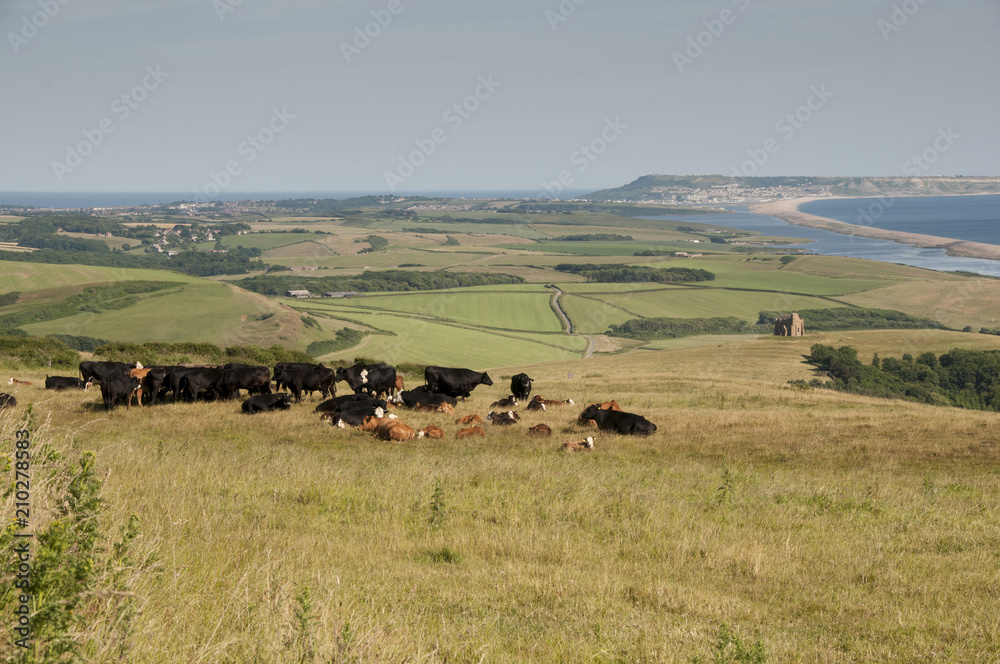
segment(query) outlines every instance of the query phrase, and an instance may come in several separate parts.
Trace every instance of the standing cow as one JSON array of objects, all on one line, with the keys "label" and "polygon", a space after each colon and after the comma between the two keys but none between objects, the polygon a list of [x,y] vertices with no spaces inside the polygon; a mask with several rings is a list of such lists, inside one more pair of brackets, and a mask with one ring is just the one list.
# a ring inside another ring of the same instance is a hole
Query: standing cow
[{"label": "standing cow", "polygon": [[445,394],[455,398],[459,397],[468,398],[473,390],[479,385],[493,386],[493,382],[486,372],[479,372],[461,368],[450,368],[435,366],[428,366],[425,370],[425,381],[428,391]]},{"label": "standing cow", "polygon": [[511,382],[511,393],[516,399],[523,400],[527,400],[531,392],[533,379],[524,373],[520,373],[512,377]]}]

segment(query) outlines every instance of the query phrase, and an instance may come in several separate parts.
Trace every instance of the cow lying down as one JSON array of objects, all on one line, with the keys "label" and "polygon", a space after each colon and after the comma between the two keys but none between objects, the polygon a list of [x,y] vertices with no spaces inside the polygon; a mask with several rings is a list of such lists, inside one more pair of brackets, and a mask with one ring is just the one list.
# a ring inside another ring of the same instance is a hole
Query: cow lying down
[{"label": "cow lying down", "polygon": [[384,417],[380,418],[369,416],[364,421],[358,428],[361,431],[374,433],[372,434],[381,440],[399,442],[409,440],[419,437],[424,437],[424,431],[417,432],[411,427],[396,419]]},{"label": "cow lying down", "polygon": [[262,412],[268,412],[276,410],[289,410],[291,406],[292,395],[285,393],[280,394],[258,395],[251,396],[242,403],[242,411],[247,414],[252,414]]},{"label": "cow lying down", "polygon": [[580,416],[581,420],[593,420],[599,429],[614,431],[621,434],[632,435],[649,435],[656,432],[657,426],[640,415],[607,409],[603,409],[597,404],[592,404],[586,408]]},{"label": "cow lying down", "polygon": [[567,405],[574,405],[574,401],[572,399],[564,400],[558,400],[544,399],[541,395],[537,395],[531,399],[526,408],[532,411],[546,411],[548,407]]}]

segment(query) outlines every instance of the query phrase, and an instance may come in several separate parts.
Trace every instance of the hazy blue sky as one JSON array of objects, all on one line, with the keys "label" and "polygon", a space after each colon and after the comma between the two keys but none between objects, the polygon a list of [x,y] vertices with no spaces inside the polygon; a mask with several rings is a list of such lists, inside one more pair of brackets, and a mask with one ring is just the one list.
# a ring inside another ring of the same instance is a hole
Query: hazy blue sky
[{"label": "hazy blue sky", "polygon": [[1000,1],[884,0],[341,0],[15,0],[0,2],[0,69],[6,99],[0,106],[0,191],[204,191],[303,191],[542,190],[560,177],[574,190],[617,186],[647,173],[755,173],[759,175],[878,175],[931,174],[1000,175],[1000,85]]}]

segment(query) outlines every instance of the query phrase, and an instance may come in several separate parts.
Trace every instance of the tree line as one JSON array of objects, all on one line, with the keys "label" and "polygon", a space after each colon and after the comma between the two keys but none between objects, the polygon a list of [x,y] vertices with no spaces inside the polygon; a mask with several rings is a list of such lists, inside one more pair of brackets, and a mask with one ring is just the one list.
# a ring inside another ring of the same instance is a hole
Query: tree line
[{"label": "tree line", "polygon": [[711,281],[715,279],[715,274],[703,269],[678,267],[668,268],[655,268],[644,266],[634,266],[623,264],[598,265],[594,264],[558,264],[555,270],[582,275],[588,282],[607,283],[683,283]]},{"label": "tree line", "polygon": [[807,360],[829,376],[829,381],[812,380],[814,385],[862,395],[913,400],[924,403],[990,411],[1000,411],[1000,351],[982,351],[955,349],[939,356],[927,351],[914,358],[911,354],[905,354],[900,358],[880,358],[876,353],[870,364],[864,364],[858,357],[857,351],[848,345],[837,348],[815,343]]},{"label": "tree line", "polygon": [[507,274],[457,273],[440,271],[428,272],[412,272],[400,270],[368,271],[355,276],[325,277],[304,277],[285,275],[264,275],[246,278],[237,282],[240,287],[263,295],[282,296],[289,290],[307,290],[314,293],[355,291],[366,292],[420,291],[495,285],[519,284],[524,282],[523,277]]}]

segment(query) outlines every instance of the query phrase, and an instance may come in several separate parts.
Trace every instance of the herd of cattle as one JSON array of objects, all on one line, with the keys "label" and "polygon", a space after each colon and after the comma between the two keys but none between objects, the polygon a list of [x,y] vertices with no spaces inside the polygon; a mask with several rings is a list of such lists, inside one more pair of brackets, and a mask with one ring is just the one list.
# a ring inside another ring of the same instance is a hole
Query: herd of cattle
[{"label": "herd of cattle", "polygon": [[[317,391],[324,399],[315,409],[323,419],[340,428],[356,427],[385,440],[397,441],[423,437],[442,438],[445,431],[433,425],[417,432],[388,411],[394,408],[405,408],[423,412],[454,413],[459,399],[467,399],[476,387],[494,385],[488,374],[467,369],[426,366],[424,385],[407,391],[395,368],[386,364],[359,364],[334,370],[319,364],[280,362],[272,368],[239,364],[220,366],[143,366],[137,363],[85,361],[80,363],[80,377],[47,376],[44,389],[58,390],[100,388],[104,408],[109,411],[122,404],[129,408],[134,400],[140,405],[171,401],[208,401],[237,399],[244,390],[248,396],[242,403],[242,412],[249,414],[286,409]],[[529,399],[534,381],[522,372],[512,377],[509,396],[493,403],[486,418],[471,414],[454,421],[463,427],[455,437],[484,436],[486,431],[479,425],[510,426],[521,420],[514,408],[523,403],[528,411],[545,411],[554,406],[574,405],[572,400],[550,400],[537,395]],[[615,401],[589,404],[579,415],[578,424],[627,435],[651,435],[658,427],[640,415],[624,412]],[[562,448],[573,451],[593,449],[593,437],[564,444]],[[529,435],[548,436],[553,432],[546,424],[539,424],[528,429]],[[0,394],[0,407],[17,405],[13,395]],[[346,382],[351,391],[341,396],[335,395],[337,382]]]}]

